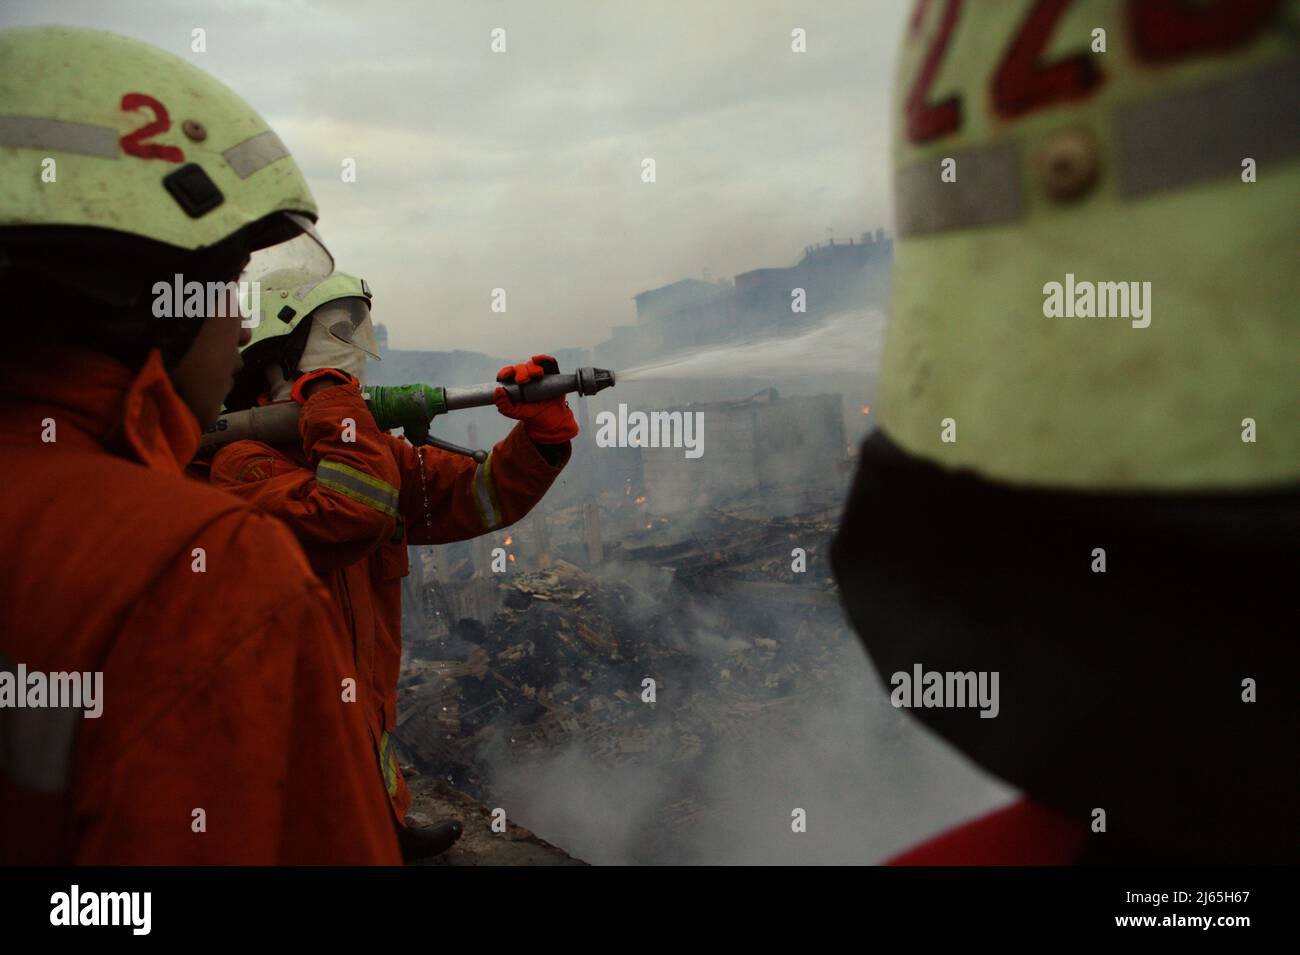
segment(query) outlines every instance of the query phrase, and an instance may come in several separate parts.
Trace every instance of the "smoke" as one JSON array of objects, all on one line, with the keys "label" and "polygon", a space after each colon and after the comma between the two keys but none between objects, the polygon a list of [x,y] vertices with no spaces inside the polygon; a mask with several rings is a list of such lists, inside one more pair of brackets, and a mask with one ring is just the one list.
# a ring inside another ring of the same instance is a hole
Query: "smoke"
[{"label": "smoke", "polygon": [[[837,610],[718,595],[684,596],[673,579],[715,559],[745,562],[789,552],[792,540],[808,550],[810,572],[827,574],[825,517],[774,527],[777,503],[747,492],[729,514],[704,506],[705,471],[689,486],[653,490],[645,509],[673,516],[643,539],[639,521],[622,543],[627,560],[609,560],[595,573],[604,585],[625,585],[633,591],[622,626],[657,652],[637,653],[656,680],[656,702],[641,702],[639,676],[624,688],[634,699],[613,724],[526,759],[500,741],[477,754],[491,804],[505,808],[510,818],[588,862],[599,864],[871,864],[1009,800],[1012,793],[892,705],[854,633]],[[884,315],[873,307],[839,313],[795,335],[706,348],[620,373],[616,399],[640,406],[742,397],[770,384],[788,394],[840,392],[861,427],[880,357]],[[807,513],[819,513],[842,493],[829,485],[811,496]],[[784,447],[798,423],[794,418],[771,436],[773,449]],[[736,470],[735,458],[705,456],[704,467]],[[640,546],[653,546],[662,558],[635,557]],[[796,812],[806,818],[806,831],[793,831]]]},{"label": "smoke", "polygon": [[878,367],[883,339],[884,313],[877,308],[863,308],[833,314],[821,322],[794,336],[762,339],[738,344],[708,347],[618,372],[618,382],[705,380],[712,378],[787,379],[808,376],[859,376]]},{"label": "smoke", "polygon": [[[696,826],[694,834],[701,859],[720,864],[862,864],[878,862],[943,829],[1007,801],[1010,791],[978,770],[891,705],[861,653],[846,650],[840,656],[835,683],[794,710],[794,722],[720,751],[700,783],[714,806],[707,825]],[[802,809],[806,815],[806,832],[793,832],[793,812]]]},{"label": "smoke", "polygon": [[[1007,801],[1011,791],[977,769],[893,707],[850,629],[827,613],[799,640],[782,641],[782,650],[813,657],[802,663],[830,670],[831,679],[802,681],[796,694],[771,699],[739,716],[718,701],[716,677],[742,643],[752,608],[732,601],[704,606],[692,604],[676,616],[672,642],[694,654],[693,668],[662,682],[654,708],[637,737],[646,751],[612,760],[579,739],[538,758],[518,761],[501,749],[488,761],[492,795],[513,819],[580,858],[595,864],[861,864],[876,863],[932,834]],[[681,724],[699,727],[702,743],[697,753],[682,753]],[[792,831],[795,810],[805,813],[806,832]],[[800,627],[793,614],[783,614],[781,627]],[[831,652],[804,653],[800,648],[812,645]]]}]

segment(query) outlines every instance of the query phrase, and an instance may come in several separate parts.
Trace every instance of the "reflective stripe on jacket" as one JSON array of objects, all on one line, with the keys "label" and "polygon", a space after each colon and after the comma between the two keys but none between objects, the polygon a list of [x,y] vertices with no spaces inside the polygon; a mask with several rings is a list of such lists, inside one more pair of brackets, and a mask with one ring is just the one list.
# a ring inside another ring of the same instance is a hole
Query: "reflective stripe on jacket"
[{"label": "reflective stripe on jacket", "polygon": [[210,467],[210,481],[285,522],[298,538],[311,564],[328,586],[352,633],[360,701],[363,694],[372,719],[371,729],[379,779],[390,792],[395,816],[403,821],[411,800],[400,773],[393,774],[386,736],[396,725],[397,683],[401,659],[401,581],[409,571],[407,544],[440,544],[472,538],[519,521],[542,498],[569,459],[567,446],[559,466],[550,466],[518,424],[480,466],[470,458],[426,446],[421,450],[378,429],[356,384],[321,389],[304,403],[299,420],[303,449],[276,448],[254,441],[235,442],[218,451]]},{"label": "reflective stripe on jacket", "polygon": [[[0,766],[0,861],[96,864],[400,864],[387,801],[375,792],[367,723],[361,710],[341,702],[342,681],[356,676],[348,642],[299,546],[283,526],[236,498],[184,477],[182,468],[199,443],[198,424],[173,389],[156,350],[138,375],[103,355],[49,351],[8,364],[0,378],[0,448],[4,462],[0,514],[0,653],[8,666],[46,673],[101,672],[103,696],[99,718],[29,719],[18,711],[0,711],[0,735],[13,745]],[[31,744],[50,748],[44,764],[31,760]]]}]

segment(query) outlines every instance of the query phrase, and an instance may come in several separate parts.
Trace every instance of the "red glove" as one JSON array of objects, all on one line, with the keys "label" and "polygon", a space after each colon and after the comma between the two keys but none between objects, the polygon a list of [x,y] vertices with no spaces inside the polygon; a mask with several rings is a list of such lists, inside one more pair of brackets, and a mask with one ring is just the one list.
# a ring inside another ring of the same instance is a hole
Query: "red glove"
[{"label": "red glove", "polygon": [[[523,422],[527,436],[536,444],[562,444],[577,436],[579,430],[572,412],[563,396],[536,403],[512,403],[504,388],[497,388],[494,393],[494,402],[502,415]],[[547,355],[535,355],[530,361],[515,365],[507,365],[498,372],[497,380],[501,382],[523,384],[539,379],[545,374],[559,374],[558,363],[554,357]]]}]

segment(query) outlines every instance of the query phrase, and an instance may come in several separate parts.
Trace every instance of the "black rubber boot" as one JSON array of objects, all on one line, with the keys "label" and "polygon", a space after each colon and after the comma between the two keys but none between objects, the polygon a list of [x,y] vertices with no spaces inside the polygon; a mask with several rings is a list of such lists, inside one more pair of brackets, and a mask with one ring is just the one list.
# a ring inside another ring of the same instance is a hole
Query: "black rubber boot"
[{"label": "black rubber boot", "polygon": [[436,856],[448,850],[462,835],[462,823],[453,819],[442,819],[429,826],[423,827],[406,826],[398,828],[397,833],[400,850],[405,862],[422,861]]}]

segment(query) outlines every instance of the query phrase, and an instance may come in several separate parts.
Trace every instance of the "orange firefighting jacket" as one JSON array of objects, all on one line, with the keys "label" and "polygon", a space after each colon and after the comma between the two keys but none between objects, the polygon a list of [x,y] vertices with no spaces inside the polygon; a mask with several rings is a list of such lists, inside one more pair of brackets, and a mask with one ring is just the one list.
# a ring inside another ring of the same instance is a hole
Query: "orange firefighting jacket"
[{"label": "orange firefighting jacket", "polygon": [[359,690],[365,689],[380,773],[398,821],[403,822],[411,801],[388,740],[396,721],[396,691],[401,659],[401,581],[409,571],[407,544],[441,544],[475,537],[519,521],[543,497],[570,457],[567,444],[557,467],[546,462],[519,424],[493,448],[485,463],[430,447],[419,448],[379,430],[355,383],[319,390],[303,404],[299,421],[303,449],[276,448],[254,441],[237,441],[218,451],[211,464],[211,481],[286,522],[298,538],[310,562],[330,589],[352,635]]},{"label": "orange firefighting jacket", "polygon": [[342,681],[356,676],[346,636],[294,539],[283,526],[237,498],[185,477],[182,469],[199,443],[198,423],[173,389],[156,349],[139,373],[95,353],[53,353],[10,366],[0,380],[0,539],[0,668],[46,674],[103,673],[99,718],[69,709],[0,707],[0,862],[111,864],[401,863],[386,801],[375,788],[368,729],[361,708],[341,702]]}]

